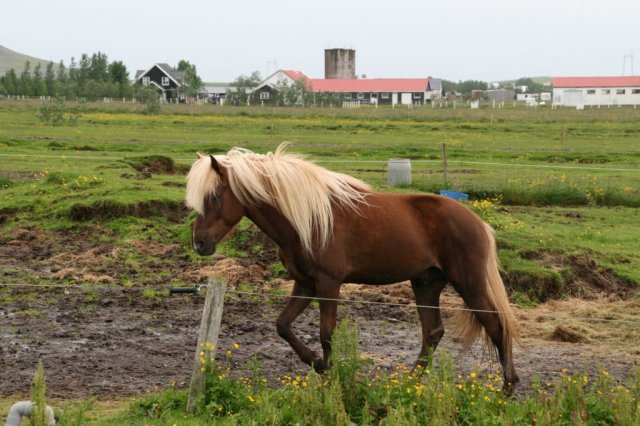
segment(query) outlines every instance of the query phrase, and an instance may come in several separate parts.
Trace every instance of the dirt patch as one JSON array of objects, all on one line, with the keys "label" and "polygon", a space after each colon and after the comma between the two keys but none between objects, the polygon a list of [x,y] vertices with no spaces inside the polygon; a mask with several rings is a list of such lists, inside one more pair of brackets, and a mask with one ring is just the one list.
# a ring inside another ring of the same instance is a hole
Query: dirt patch
[{"label": "dirt patch", "polygon": [[[284,374],[305,372],[307,368],[275,331],[275,319],[286,300],[281,296],[292,288],[292,281],[274,277],[268,266],[276,259],[274,246],[262,235],[255,233],[245,242],[247,251],[256,245],[263,248],[245,259],[214,257],[206,264],[192,263],[181,245],[137,240],[129,241],[130,249],[152,260],[137,270],[126,264],[128,247],[114,247],[99,241],[98,236],[107,232],[97,223],[72,236],[20,228],[0,241],[0,265],[5,283],[22,282],[25,275],[34,283],[83,284],[60,288],[0,287],[0,395],[27,395],[39,356],[43,359],[51,397],[82,398],[94,395],[106,399],[155,391],[174,382],[184,388],[190,376],[202,309],[203,295],[164,296],[144,293],[142,287],[126,288],[120,280],[126,276],[135,283],[137,275],[151,275],[159,268],[170,277],[169,281],[158,275],[154,289],[169,288],[173,279],[196,284],[205,283],[210,273],[229,277],[229,289],[220,338],[219,361],[231,366],[235,375],[249,374],[248,366],[254,356],[262,363],[265,373],[273,382]],[[525,346],[515,348],[515,364],[523,382],[519,392],[526,392],[535,376],[545,381],[558,378],[563,368],[592,375],[603,368],[619,379],[627,378],[640,363],[640,299],[621,299],[616,291],[607,293],[608,286],[587,298],[550,301],[531,309],[516,309]],[[412,365],[420,349],[420,329],[409,282],[386,286],[344,285],[339,312],[340,318],[348,316],[358,322],[362,353],[381,367],[390,369],[399,364]],[[456,367],[464,374],[479,365],[481,371],[496,370],[499,366],[478,344],[464,354],[454,340],[450,319],[462,301],[448,287],[441,297],[446,333],[439,350],[446,349],[454,354]],[[319,351],[318,308],[312,304],[294,324],[296,334],[315,350]],[[576,269],[580,273],[590,275],[593,271]]]},{"label": "dirt patch", "polygon": [[167,175],[184,174],[188,171],[188,167],[181,165],[176,165],[173,159],[165,156],[148,156],[144,157],[138,157],[126,160],[126,163],[143,176],[149,177],[154,174],[163,174]]},{"label": "dirt patch", "polygon": [[578,297],[591,299],[604,295],[612,295],[623,300],[632,299],[638,292],[638,286],[630,281],[617,276],[610,270],[603,268],[587,256],[566,255],[562,253],[540,252],[533,252],[521,253],[522,258],[534,260],[547,269],[535,275],[523,272],[513,271],[503,277],[505,283],[510,290],[516,290],[526,294],[534,300],[543,302],[564,297]]},{"label": "dirt patch", "polygon": [[[3,344],[0,348],[0,395],[27,395],[39,356],[43,359],[50,397],[70,399],[97,396],[105,399],[144,394],[175,383],[180,387],[187,386],[191,371],[202,307],[202,296],[178,296],[150,299],[141,296],[141,291],[134,289],[105,290],[90,298],[84,290],[69,288],[41,292],[24,301],[22,289],[11,292],[16,302],[0,308],[0,332]],[[234,375],[247,374],[254,355],[262,364],[266,375],[272,383],[285,374],[301,374],[307,369],[275,331],[275,319],[284,300],[266,303],[265,299],[234,293],[231,289],[225,307],[219,345],[219,361],[232,367]],[[603,367],[615,377],[625,380],[639,364],[638,339],[634,342],[586,340],[569,343],[565,339],[560,342],[525,334],[525,346],[515,349],[515,363],[523,381],[520,391],[525,392],[536,375],[544,382],[558,378],[563,368],[593,376]],[[418,353],[420,344],[419,326],[414,308],[379,306],[345,302],[340,307],[340,317],[349,316],[358,322],[362,353],[384,369],[391,369],[400,364],[411,365]],[[454,353],[456,368],[464,374],[477,367],[482,371],[495,371],[499,366],[477,345],[464,354],[452,337],[449,315],[445,315],[446,334],[439,347]],[[312,306],[295,323],[295,331],[306,344],[319,351],[318,310]],[[453,294],[443,296],[443,307],[456,306],[459,302]],[[344,297],[363,297],[354,286]],[[551,326],[552,319],[538,319],[538,326]],[[227,350],[233,350],[233,356],[226,355]],[[234,343],[239,344],[239,349],[232,348]]]},{"label": "dirt patch", "polygon": [[187,209],[183,203],[164,201],[145,201],[129,204],[125,204],[109,200],[100,200],[90,204],[75,204],[71,206],[68,214],[71,219],[77,221],[87,221],[97,219],[108,219],[127,216],[140,217],[145,217],[165,215],[175,222],[179,222],[187,213]]},{"label": "dirt patch", "polygon": [[587,342],[588,338],[583,334],[578,331],[574,330],[562,325],[558,325],[551,334],[550,339],[553,340],[572,343],[576,343]]}]

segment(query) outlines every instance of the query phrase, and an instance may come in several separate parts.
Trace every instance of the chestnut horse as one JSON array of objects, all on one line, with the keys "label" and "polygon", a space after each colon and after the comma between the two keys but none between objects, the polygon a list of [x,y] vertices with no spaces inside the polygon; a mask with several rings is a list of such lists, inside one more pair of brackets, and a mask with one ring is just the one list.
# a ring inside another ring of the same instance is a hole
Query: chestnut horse
[{"label": "chestnut horse", "polygon": [[[342,283],[387,284],[410,280],[415,296],[422,328],[422,343],[417,365],[424,365],[444,334],[438,301],[441,291],[448,282],[459,293],[469,309],[459,313],[458,332],[464,347],[468,349],[484,329],[487,343],[495,344],[503,371],[505,391],[510,392],[519,380],[512,362],[512,341],[517,338],[516,325],[499,271],[493,229],[460,202],[437,195],[381,193],[372,191],[365,183],[350,176],[330,171],[285,150],[286,144],[281,144],[274,153],[258,154],[237,147],[220,156],[198,156],[187,177],[186,205],[197,212],[191,240],[194,250],[201,255],[213,255],[217,245],[244,216],[254,223],[278,245],[282,262],[295,282],[292,293],[276,322],[278,334],[288,342],[303,361],[320,371],[328,367],[332,333],[335,327],[339,294]],[[320,337],[323,354],[320,358],[292,333],[291,325],[315,296],[320,305]]]}]

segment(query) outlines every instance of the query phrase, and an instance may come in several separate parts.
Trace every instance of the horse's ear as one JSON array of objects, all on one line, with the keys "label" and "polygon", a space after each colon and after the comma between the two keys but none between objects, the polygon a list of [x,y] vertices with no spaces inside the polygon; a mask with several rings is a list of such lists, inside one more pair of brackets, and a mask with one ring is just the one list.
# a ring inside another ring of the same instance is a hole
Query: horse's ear
[{"label": "horse's ear", "polygon": [[209,158],[211,158],[211,168],[216,171],[217,174],[220,174],[220,164],[218,164],[218,160],[212,155],[210,155]]},{"label": "horse's ear", "polygon": [[221,168],[218,162],[213,155],[210,155],[211,163],[213,170],[220,175],[221,175]]}]

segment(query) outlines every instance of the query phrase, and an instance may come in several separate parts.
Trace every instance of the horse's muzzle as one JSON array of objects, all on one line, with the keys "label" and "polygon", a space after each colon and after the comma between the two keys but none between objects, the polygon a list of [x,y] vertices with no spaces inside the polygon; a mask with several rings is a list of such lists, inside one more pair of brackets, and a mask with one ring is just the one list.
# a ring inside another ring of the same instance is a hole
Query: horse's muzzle
[{"label": "horse's muzzle", "polygon": [[197,240],[193,240],[193,248],[199,255],[204,256],[209,256],[214,253],[216,249],[216,245],[214,241]]}]

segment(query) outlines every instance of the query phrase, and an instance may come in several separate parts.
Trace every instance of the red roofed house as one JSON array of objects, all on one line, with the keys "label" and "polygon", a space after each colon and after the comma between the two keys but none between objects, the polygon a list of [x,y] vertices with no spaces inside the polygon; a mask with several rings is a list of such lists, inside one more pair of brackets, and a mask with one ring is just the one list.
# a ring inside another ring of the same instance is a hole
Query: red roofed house
[{"label": "red roofed house", "polygon": [[575,107],[580,105],[585,106],[637,105],[640,105],[640,76],[620,76],[616,77],[555,77],[553,80],[553,106],[566,106]]},{"label": "red roofed house", "polygon": [[425,78],[396,78],[356,79],[324,78],[326,79],[308,78],[303,72],[288,70],[278,70],[259,84],[254,90],[254,103],[260,101],[267,104],[273,97],[273,92],[284,87],[290,87],[302,79],[308,91],[314,94],[315,103],[327,102],[357,102],[363,104],[397,105],[424,104],[441,96],[442,92],[441,79]]}]

